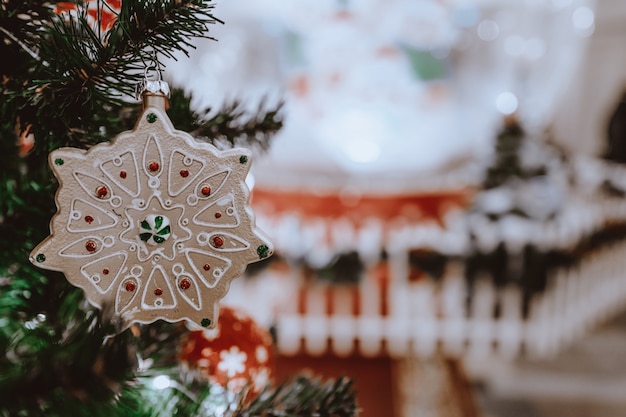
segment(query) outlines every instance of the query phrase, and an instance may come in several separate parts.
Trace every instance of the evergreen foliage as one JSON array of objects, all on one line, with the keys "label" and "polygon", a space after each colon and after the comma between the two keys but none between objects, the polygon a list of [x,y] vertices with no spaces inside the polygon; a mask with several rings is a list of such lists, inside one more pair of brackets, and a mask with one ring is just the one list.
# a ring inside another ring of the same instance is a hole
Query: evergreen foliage
[{"label": "evergreen foliage", "polygon": [[[156,61],[193,49],[193,37],[207,37],[209,26],[221,22],[212,14],[214,3],[204,0],[123,0],[118,14],[102,0],[66,2],[23,0],[0,1],[0,201],[0,416],[189,416],[218,416],[205,405],[214,398],[207,383],[184,377],[177,365],[176,352],[184,326],[160,322],[147,326],[134,326],[120,334],[111,326],[109,307],[98,311],[85,302],[82,291],[69,285],[61,274],[36,268],[28,261],[29,251],[49,234],[49,221],[55,211],[54,196],[57,185],[47,163],[49,151],[64,146],[88,148],[132,127],[139,107],[130,97],[148,65],[163,66]],[[266,109],[262,105],[257,115],[246,115],[237,102],[227,104],[210,118],[207,111],[196,113],[190,107],[190,97],[175,88],[169,113],[175,126],[209,141],[220,141],[267,148],[271,136],[281,127],[280,108]],[[251,403],[229,405],[230,415],[251,416],[351,416],[356,414],[353,389],[344,379],[329,385],[302,378],[279,388]],[[170,376],[176,383],[170,390],[150,390],[150,382],[156,374]],[[105,23],[104,15],[114,15]]]}]

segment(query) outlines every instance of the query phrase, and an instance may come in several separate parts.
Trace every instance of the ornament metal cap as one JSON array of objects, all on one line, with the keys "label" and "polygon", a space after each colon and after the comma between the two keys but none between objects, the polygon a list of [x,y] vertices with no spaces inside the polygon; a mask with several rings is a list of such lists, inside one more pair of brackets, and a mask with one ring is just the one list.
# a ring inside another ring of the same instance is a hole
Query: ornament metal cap
[{"label": "ornament metal cap", "polygon": [[159,79],[160,80],[148,80],[147,78],[138,84],[136,93],[137,99],[141,98],[143,101],[144,109],[150,106],[154,106],[160,108],[167,109],[169,104],[167,99],[170,97],[170,89],[168,83]]},{"label": "ornament metal cap", "polygon": [[140,94],[146,94],[144,93],[153,94],[158,94],[163,95],[169,98],[170,94],[170,89],[168,83],[164,81],[160,80],[150,80],[144,79],[140,84]]},{"label": "ornament metal cap", "polygon": [[[168,83],[162,80],[161,71],[157,62],[154,66],[146,66],[144,73],[144,79],[136,86],[136,99],[142,99],[143,101],[144,108],[151,106],[153,106],[167,110],[169,104],[167,99],[170,97],[170,89]],[[153,67],[156,71],[157,79],[155,80],[148,79],[148,74]]]}]

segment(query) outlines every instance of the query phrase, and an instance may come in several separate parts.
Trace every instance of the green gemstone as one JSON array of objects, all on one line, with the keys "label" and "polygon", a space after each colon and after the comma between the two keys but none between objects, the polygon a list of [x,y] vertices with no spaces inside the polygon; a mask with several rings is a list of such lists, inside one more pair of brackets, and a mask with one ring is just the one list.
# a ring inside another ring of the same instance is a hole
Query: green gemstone
[{"label": "green gemstone", "polygon": [[211,323],[211,320],[207,318],[203,318],[201,321],[202,328],[203,327],[209,327]]},{"label": "green gemstone", "polygon": [[46,260],[46,256],[43,254],[41,253],[36,256],[36,261],[39,262],[44,262]]},{"label": "green gemstone", "polygon": [[248,161],[248,157],[246,155],[242,155],[241,157],[240,155],[239,162],[242,164],[246,164]]},{"label": "green gemstone", "polygon": [[157,231],[157,235],[161,236],[165,235],[169,235],[171,232],[170,225],[166,226],[158,232]]},{"label": "green gemstone", "polygon": [[55,159],[54,163],[56,164],[54,165],[60,166],[64,164],[64,160],[60,158],[56,158],[58,159]]},{"label": "green gemstone", "polygon": [[263,259],[268,257],[269,253],[269,249],[267,245],[263,244],[257,247],[257,254],[258,254],[260,259]]},{"label": "green gemstone", "polygon": [[157,118],[157,115],[153,113],[148,113],[150,114],[147,114],[146,118],[149,123],[153,123],[156,122]]}]

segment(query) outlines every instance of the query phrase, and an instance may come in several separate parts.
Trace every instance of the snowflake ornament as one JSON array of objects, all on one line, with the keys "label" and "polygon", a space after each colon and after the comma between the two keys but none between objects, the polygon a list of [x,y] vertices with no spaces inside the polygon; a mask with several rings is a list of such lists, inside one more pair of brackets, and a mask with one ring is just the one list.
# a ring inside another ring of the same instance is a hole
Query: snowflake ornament
[{"label": "snowflake ornament", "polygon": [[134,322],[149,323],[161,319],[173,322],[185,319],[205,327],[213,328],[218,314],[218,302],[228,291],[230,281],[244,272],[248,263],[258,261],[272,255],[271,243],[255,225],[253,213],[249,205],[249,191],[245,181],[251,162],[250,152],[245,149],[218,150],[210,144],[197,142],[189,134],[174,129],[165,111],[169,89],[163,81],[146,82],[144,97],[144,110],[134,129],[120,134],[109,143],[99,144],[88,150],[64,148],[53,151],[49,158],[52,169],[60,184],[56,196],[57,212],[51,220],[51,234],[31,252],[31,262],[40,267],[63,272],[71,284],[83,289],[89,302],[98,307],[113,305],[115,313],[125,327]]},{"label": "snowflake ornament", "polygon": [[190,331],[182,339],[178,357],[185,372],[197,373],[211,384],[219,386],[237,394],[247,390],[247,398],[251,399],[261,393],[266,386],[272,382],[275,364],[275,350],[272,338],[268,330],[259,325],[252,317],[240,310],[226,306],[221,306],[217,327],[209,330]]},{"label": "snowflake ornament", "polygon": [[233,346],[227,351],[225,350],[220,352],[220,361],[217,367],[218,370],[223,372],[230,378],[245,371],[245,363],[247,359],[247,355],[245,352],[241,352],[237,346]]}]

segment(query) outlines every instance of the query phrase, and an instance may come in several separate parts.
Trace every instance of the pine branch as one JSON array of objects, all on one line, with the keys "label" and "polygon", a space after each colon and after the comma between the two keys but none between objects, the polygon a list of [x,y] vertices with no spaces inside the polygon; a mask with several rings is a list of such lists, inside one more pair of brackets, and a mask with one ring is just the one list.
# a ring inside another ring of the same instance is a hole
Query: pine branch
[{"label": "pine branch", "polygon": [[[260,103],[255,114],[251,115],[242,109],[241,101],[235,101],[224,104],[217,114],[205,121],[201,119],[196,130],[192,131],[193,136],[210,139],[213,143],[228,143],[230,147],[235,146],[246,146],[263,150],[269,149],[271,139],[283,126],[281,113],[283,102],[279,103],[275,108],[267,108],[264,100]],[[210,114],[210,108],[205,112]]]},{"label": "pine branch", "polygon": [[[356,417],[359,412],[356,402],[356,395],[352,387],[352,381],[345,378],[323,382],[301,376],[275,389],[269,389],[251,402],[246,402],[244,392],[236,394],[217,385],[212,385],[198,381],[192,384],[184,384],[177,380],[174,374],[167,375],[170,381],[168,388],[155,389],[151,386],[155,376],[148,374],[137,378],[137,384],[131,387],[120,396],[117,402],[118,410],[126,410],[128,416],[170,417],[174,415],[181,417]],[[167,376],[160,372],[159,377]]]},{"label": "pine branch", "polygon": [[[136,53],[146,52],[161,54],[171,58],[175,58],[174,51],[181,51],[188,55],[189,49],[195,48],[189,39],[201,37],[215,39],[207,35],[208,24],[224,23],[210,13],[214,6],[210,1],[196,0],[191,1],[171,0],[122,1],[122,7],[117,23],[109,33],[108,43],[115,45],[130,41],[135,47],[131,49]],[[149,60],[153,59],[155,55],[145,55],[144,58]]]},{"label": "pine branch", "polygon": [[340,378],[334,381],[323,382],[301,376],[293,381],[280,386],[276,390],[263,393],[248,406],[242,406],[232,417],[316,417],[320,416],[335,417],[355,417],[358,413],[358,408],[356,402],[356,395],[352,386],[352,381],[346,378]]},{"label": "pine branch", "polygon": [[[0,346],[6,354],[0,360],[0,415],[40,415],[43,410],[49,415],[79,415],[77,409],[86,408],[90,404],[99,403],[106,409],[107,404],[113,405],[112,397],[122,391],[122,382],[131,378],[134,360],[133,346],[128,332],[107,338],[115,329],[94,308],[86,307],[81,290],[68,286],[63,277],[58,277],[56,296],[66,300],[61,308],[48,310],[52,303],[33,294],[31,303],[38,308],[39,313],[21,320],[8,321],[9,314],[1,315],[10,325],[0,333]],[[25,281],[16,280],[11,290],[15,293]],[[2,294],[2,309],[8,307],[4,303],[10,294]]]},{"label": "pine branch", "polygon": [[214,6],[210,1],[151,0],[122,2],[121,10],[111,29],[102,37],[99,27],[95,28],[87,13],[92,4],[83,6],[78,1],[76,13],[63,13],[56,15],[48,2],[31,15],[26,9],[12,2],[3,3],[0,15],[1,39],[0,52],[15,58],[17,70],[8,65],[2,67],[3,84],[0,89],[8,109],[14,124],[19,117],[24,126],[30,125],[39,142],[45,142],[42,153],[63,145],[78,145],[80,137],[71,133],[93,129],[93,114],[101,111],[114,112],[123,104],[123,99],[133,93],[136,85],[144,76],[144,69],[163,57],[174,57],[177,52],[187,53],[193,46],[191,39],[195,37],[208,37],[209,25],[219,22],[211,13]]},{"label": "pine branch", "polygon": [[241,102],[237,101],[224,104],[218,112],[210,117],[206,116],[213,113],[210,108],[204,109],[200,114],[191,109],[192,96],[185,94],[184,90],[175,88],[172,92],[170,100],[170,108],[168,113],[173,123],[178,129],[190,132],[194,137],[211,142],[216,145],[229,147],[236,146],[243,146],[263,150],[267,150],[273,137],[282,127],[282,109],[283,103],[279,103],[273,108],[269,108],[263,100],[259,105],[255,114],[250,114],[244,110]]}]

